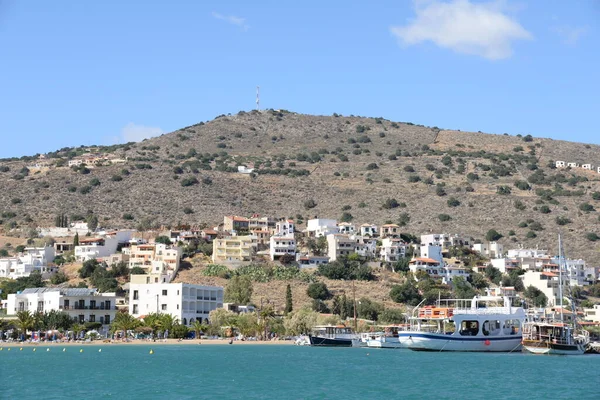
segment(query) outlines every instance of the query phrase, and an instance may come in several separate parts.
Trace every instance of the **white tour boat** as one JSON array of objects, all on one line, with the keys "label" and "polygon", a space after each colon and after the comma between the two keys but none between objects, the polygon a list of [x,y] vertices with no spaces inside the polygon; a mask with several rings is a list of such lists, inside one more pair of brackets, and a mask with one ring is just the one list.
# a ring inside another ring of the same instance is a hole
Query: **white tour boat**
[{"label": "white tour boat", "polygon": [[355,334],[351,327],[342,326],[333,326],[330,325],[326,326],[317,326],[313,328],[313,334],[309,335],[310,346],[346,347],[361,347],[361,340],[359,335]]},{"label": "white tour boat", "polygon": [[[409,331],[399,331],[399,341],[409,349],[417,351],[451,351],[474,352],[510,352],[520,348],[522,339],[522,327],[525,317],[525,313],[522,307],[513,307],[508,297],[486,296],[477,296],[469,300],[438,300],[438,306],[430,306],[417,308],[418,314],[411,317],[411,326]],[[443,307],[439,304],[443,302],[447,304]]]}]

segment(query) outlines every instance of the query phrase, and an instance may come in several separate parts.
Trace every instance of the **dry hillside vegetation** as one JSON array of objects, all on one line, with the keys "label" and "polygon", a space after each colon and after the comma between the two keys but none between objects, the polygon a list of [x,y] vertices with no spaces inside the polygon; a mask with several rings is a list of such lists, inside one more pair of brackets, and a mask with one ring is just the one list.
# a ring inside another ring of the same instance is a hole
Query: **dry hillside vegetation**
[{"label": "dry hillside vegetation", "polygon": [[[225,214],[249,215],[253,213],[295,218],[298,222],[317,216],[381,224],[387,221],[400,222],[407,233],[454,232],[482,238],[490,228],[502,233],[505,246],[540,246],[556,253],[556,235],[560,229],[564,232],[567,256],[584,258],[591,264],[596,262],[598,246],[593,234],[600,234],[599,223],[600,193],[599,174],[587,171],[549,168],[557,160],[600,165],[599,146],[535,138],[445,130],[375,118],[303,115],[284,111],[263,111],[224,116],[138,143],[102,148],[68,148],[47,154],[49,162],[60,165],[68,159],[90,150],[128,158],[128,163],[75,170],[65,166],[36,171],[23,168],[34,163],[35,157],[0,161],[0,218],[7,235],[29,235],[32,227],[52,224],[57,213],[79,218],[93,212],[101,225],[116,227],[191,224],[218,224]],[[247,176],[236,171],[239,164],[254,167],[255,173]],[[396,199],[398,207],[382,208],[387,199]]]}]

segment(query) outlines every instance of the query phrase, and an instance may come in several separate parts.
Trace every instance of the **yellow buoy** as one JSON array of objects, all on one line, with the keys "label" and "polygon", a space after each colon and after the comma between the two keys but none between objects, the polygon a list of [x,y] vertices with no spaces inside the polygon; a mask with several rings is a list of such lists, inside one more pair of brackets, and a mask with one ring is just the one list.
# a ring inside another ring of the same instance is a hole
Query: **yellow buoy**
[{"label": "yellow buoy", "polygon": [[33,351],[34,353],[36,350],[36,348],[34,348]]},{"label": "yellow buoy", "polygon": [[12,348],[8,348],[8,351],[12,350],[10,349]]},{"label": "yellow buoy", "polygon": [[66,348],[62,348],[64,349],[61,351],[65,352],[66,350]]},{"label": "yellow buoy", "polygon": [[150,354],[154,354],[154,351],[151,349],[149,353]]},{"label": "yellow buoy", "polygon": [[98,352],[102,352],[102,349],[99,349]]},{"label": "yellow buoy", "polygon": [[4,350],[2,349],[4,348],[0,347],[0,351]]},{"label": "yellow buoy", "polygon": [[24,349],[22,347],[18,350],[22,351]]},{"label": "yellow buoy", "polygon": [[47,348],[47,352],[51,351],[49,350],[51,349]]},{"label": "yellow buoy", "polygon": [[83,349],[80,349],[80,353],[83,353]]}]

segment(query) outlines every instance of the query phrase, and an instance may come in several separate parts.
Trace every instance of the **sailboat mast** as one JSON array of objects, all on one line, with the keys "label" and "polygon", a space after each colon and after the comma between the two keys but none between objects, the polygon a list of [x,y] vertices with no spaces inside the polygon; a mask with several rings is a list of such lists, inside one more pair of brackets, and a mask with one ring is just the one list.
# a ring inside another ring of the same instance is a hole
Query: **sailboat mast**
[{"label": "sailboat mast", "polygon": [[563,306],[563,284],[562,279],[563,259],[563,255],[562,240],[560,232],[559,232],[558,236],[559,248],[559,289],[560,307],[560,311],[561,323],[564,323]]}]

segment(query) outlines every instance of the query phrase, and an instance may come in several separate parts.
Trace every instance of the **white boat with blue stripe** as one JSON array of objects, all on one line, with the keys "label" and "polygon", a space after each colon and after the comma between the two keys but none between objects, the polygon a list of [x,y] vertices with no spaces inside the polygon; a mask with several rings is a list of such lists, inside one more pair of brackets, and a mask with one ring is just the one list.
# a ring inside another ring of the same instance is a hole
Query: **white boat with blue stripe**
[{"label": "white boat with blue stripe", "polygon": [[[437,306],[417,307],[410,320],[411,325],[408,331],[399,331],[399,341],[404,347],[417,351],[449,351],[472,352],[508,352],[520,350],[522,339],[522,328],[525,317],[525,313],[522,307],[512,307],[509,297],[485,296],[476,296],[472,299],[466,300],[439,300]],[[439,303],[445,303],[444,307]]]}]

